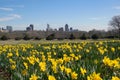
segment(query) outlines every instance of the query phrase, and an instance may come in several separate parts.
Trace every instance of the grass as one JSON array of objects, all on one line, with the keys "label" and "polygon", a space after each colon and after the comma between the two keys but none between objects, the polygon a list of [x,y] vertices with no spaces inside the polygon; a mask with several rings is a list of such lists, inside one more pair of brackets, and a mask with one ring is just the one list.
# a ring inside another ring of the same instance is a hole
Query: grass
[{"label": "grass", "polygon": [[27,41],[23,40],[11,40],[1,41],[0,39],[0,45],[11,44],[11,45],[18,44],[27,44],[31,43],[36,44],[41,43],[45,44],[43,43],[64,43],[68,42],[68,43],[81,42],[86,41],[90,42],[103,41],[107,41],[111,39],[105,39],[93,40],[89,39],[85,40],[81,40],[77,39],[73,40],[66,40],[68,39],[62,40],[47,40],[41,39],[43,40],[25,40]]}]

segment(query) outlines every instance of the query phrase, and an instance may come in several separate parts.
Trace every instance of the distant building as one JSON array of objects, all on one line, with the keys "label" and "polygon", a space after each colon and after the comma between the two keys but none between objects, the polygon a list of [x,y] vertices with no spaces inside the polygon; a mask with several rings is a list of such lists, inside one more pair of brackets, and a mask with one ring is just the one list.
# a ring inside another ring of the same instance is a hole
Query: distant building
[{"label": "distant building", "polygon": [[7,29],[4,29],[2,26],[2,30],[5,30]]},{"label": "distant building", "polygon": [[73,31],[73,29],[74,28],[70,27],[70,31]]},{"label": "distant building", "polygon": [[2,27],[1,29],[0,27],[0,32],[11,32],[12,31],[11,27],[7,27],[9,28],[5,27],[8,29],[6,29]]},{"label": "distant building", "polygon": [[29,26],[33,32],[34,29],[34,25],[33,24],[29,24],[31,25]]},{"label": "distant building", "polygon": [[48,23],[47,26],[48,30],[50,27],[50,25]]},{"label": "distant building", "polygon": [[49,27],[51,26],[48,24],[47,25],[46,31],[53,31],[53,29]]},{"label": "distant building", "polygon": [[9,32],[12,32],[13,28],[12,30],[12,26],[6,26],[6,30]]},{"label": "distant building", "polygon": [[59,27],[59,31],[64,31],[62,26],[60,29]]},{"label": "distant building", "polygon": [[32,24],[30,24],[29,27],[26,27],[26,31],[33,31],[34,29],[34,25]]},{"label": "distant building", "polygon": [[72,30],[75,32],[80,31],[77,29]]},{"label": "distant building", "polygon": [[2,28],[0,28],[0,32],[2,32]]},{"label": "distant building", "polygon": [[57,29],[54,29],[54,31],[57,31]]},{"label": "distant building", "polygon": [[32,28],[28,27],[27,26],[26,31],[31,31],[31,29]]},{"label": "distant building", "polygon": [[65,31],[69,31],[69,27],[67,23],[65,26]]},{"label": "distant building", "polygon": [[50,25],[48,23],[47,26],[46,31],[49,31],[50,27]]}]

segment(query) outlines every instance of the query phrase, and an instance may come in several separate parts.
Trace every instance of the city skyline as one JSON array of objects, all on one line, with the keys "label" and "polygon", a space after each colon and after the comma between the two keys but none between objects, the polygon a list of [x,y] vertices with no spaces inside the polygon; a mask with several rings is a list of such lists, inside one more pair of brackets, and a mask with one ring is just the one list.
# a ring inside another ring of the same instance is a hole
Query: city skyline
[{"label": "city skyline", "polygon": [[[29,24],[26,28],[27,29],[21,31],[64,31],[68,32],[75,31],[79,31],[79,30],[69,26],[68,24],[65,24],[65,26],[56,28],[52,28],[49,23],[48,25],[47,23],[45,30],[37,30],[39,29],[35,30],[33,29],[35,28],[34,24]],[[9,32],[16,31],[20,31],[22,30],[14,30],[12,26],[8,25],[7,26],[1,27],[0,26],[0,31],[3,32]],[[6,27],[6,28],[5,29],[5,27]]]},{"label": "city skyline", "polygon": [[109,22],[113,16],[118,15],[119,15],[120,11],[120,1],[118,0],[89,0],[91,1],[85,0],[0,0],[0,27],[3,27],[8,25],[13,26],[14,30],[25,30],[26,28],[29,24],[34,24],[35,28],[35,30],[45,30],[46,28],[46,24],[51,24],[49,25],[53,28],[57,28],[64,27],[65,24],[67,24],[71,27],[75,28],[76,29],[87,31],[94,29],[107,30],[109,26],[108,25]]}]

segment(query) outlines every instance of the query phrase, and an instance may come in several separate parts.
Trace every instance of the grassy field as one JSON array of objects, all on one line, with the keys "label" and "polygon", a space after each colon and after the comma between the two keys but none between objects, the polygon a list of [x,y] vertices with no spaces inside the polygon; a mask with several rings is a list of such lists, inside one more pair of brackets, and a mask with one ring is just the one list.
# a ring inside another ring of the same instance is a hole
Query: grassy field
[{"label": "grassy field", "polygon": [[[103,41],[113,41],[109,39],[105,39],[101,40],[103,39],[95,40],[90,40],[92,39],[85,40],[81,40],[77,39],[73,40],[66,40],[68,39],[64,40],[47,40],[41,39],[43,40],[11,40],[1,41],[0,39],[0,45],[9,44],[13,44],[11,45],[18,44],[27,44],[32,43],[33,44],[46,43],[64,43],[68,42],[71,43],[72,41],[72,43],[76,42],[80,43],[78,42],[84,42],[84,41],[88,42],[92,42]],[[120,40],[115,40],[118,41]]]},{"label": "grassy field", "polygon": [[[73,42],[78,42],[85,41],[83,40],[25,40],[27,41],[23,40],[17,40],[19,41],[15,40],[8,40],[4,41],[0,41],[1,46],[2,45],[7,44],[20,44],[33,43],[33,44],[36,43],[34,44],[41,43],[60,43]],[[84,40],[86,41],[92,41],[94,40]],[[98,40],[97,39],[97,41],[98,41]]]},{"label": "grassy field", "polygon": [[[19,80],[120,80],[120,41],[118,40],[96,40],[98,41],[88,40],[84,41],[80,40],[68,41],[70,40],[56,41],[58,40],[51,41],[47,41],[43,40],[39,41],[32,41],[34,40],[28,41],[18,41],[10,40],[8,41],[0,41],[1,46],[0,47],[0,79],[4,79]],[[4,75],[7,74],[7,76]]]}]

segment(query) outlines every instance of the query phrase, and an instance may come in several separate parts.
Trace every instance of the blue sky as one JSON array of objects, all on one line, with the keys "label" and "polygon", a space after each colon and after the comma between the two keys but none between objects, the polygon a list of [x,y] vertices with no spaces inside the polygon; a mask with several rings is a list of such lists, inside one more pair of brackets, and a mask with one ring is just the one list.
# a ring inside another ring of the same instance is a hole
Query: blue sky
[{"label": "blue sky", "polygon": [[0,0],[0,27],[4,27],[8,25],[14,26],[13,27],[13,29],[16,30],[25,30],[28,25],[29,27],[29,24],[34,24],[35,29],[38,30],[45,30],[47,24],[50,24],[50,27],[54,28],[65,27],[63,26],[67,23],[69,26],[74,28],[75,29],[84,30],[86,31],[94,29],[98,29],[103,30],[103,29],[107,30],[109,26],[108,27],[108,23],[112,17],[116,15],[120,15],[120,0]]}]

